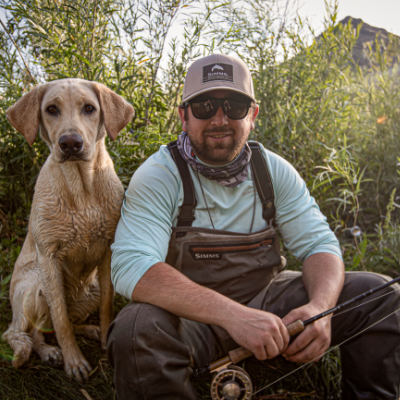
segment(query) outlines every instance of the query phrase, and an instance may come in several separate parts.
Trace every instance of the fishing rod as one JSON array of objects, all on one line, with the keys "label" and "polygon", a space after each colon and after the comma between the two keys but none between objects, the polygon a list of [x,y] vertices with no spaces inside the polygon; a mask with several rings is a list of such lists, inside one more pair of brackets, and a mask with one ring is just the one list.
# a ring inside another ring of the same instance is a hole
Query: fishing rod
[{"label": "fishing rod", "polygon": [[[208,367],[199,370],[197,373],[201,373],[205,370],[211,373],[215,373],[211,383],[210,390],[212,400],[246,400],[251,399],[253,392],[252,382],[246,371],[235,364],[253,355],[251,351],[242,347],[239,347],[228,352],[226,356],[211,363]],[[383,284],[368,290],[340,304],[303,321],[297,320],[287,326],[290,337],[293,337],[302,332],[306,326],[326,316],[339,311],[357,302],[400,281],[400,276]]]}]

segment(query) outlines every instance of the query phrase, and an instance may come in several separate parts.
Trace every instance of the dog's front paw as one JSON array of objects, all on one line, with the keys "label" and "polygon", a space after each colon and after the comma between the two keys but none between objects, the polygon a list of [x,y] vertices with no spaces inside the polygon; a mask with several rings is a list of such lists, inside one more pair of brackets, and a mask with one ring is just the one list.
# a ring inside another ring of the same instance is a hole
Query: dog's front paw
[{"label": "dog's front paw", "polygon": [[12,364],[14,368],[19,368],[27,362],[29,358],[31,353],[31,349],[18,349],[18,350],[14,352],[14,355],[12,360]]},{"label": "dog's front paw", "polygon": [[64,354],[64,368],[67,375],[72,378],[82,383],[82,382],[88,380],[89,374],[92,369],[90,365],[87,361],[82,354],[78,348],[75,352],[70,352],[68,355]]},{"label": "dog's front paw", "polygon": [[61,350],[59,347],[46,345],[41,348],[39,354],[42,361],[50,365],[55,367],[60,366],[63,364],[63,358]]}]

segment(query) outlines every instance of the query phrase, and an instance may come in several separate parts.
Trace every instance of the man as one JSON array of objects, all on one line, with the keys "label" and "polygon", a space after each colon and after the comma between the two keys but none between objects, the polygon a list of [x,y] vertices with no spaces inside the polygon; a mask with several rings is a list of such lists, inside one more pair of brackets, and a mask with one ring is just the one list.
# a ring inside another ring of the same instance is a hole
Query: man
[{"label": "man", "polygon": [[[250,71],[240,59],[224,55],[212,55],[193,62],[187,73],[179,113],[184,133],[169,147],[163,146],[136,171],[127,191],[113,246],[112,277],[116,290],[133,301],[120,312],[109,331],[108,352],[115,371],[114,379],[118,399],[196,399],[190,379],[194,368],[205,366],[239,345],[251,351],[258,360],[266,360],[281,355],[288,360],[301,363],[319,359],[331,344],[338,344],[399,307],[400,299],[394,288],[392,294],[334,318],[327,317],[307,326],[304,331],[291,341],[286,326],[297,319],[305,320],[363,291],[385,282],[385,277],[370,273],[345,273],[338,242],[300,176],[288,162],[260,145],[247,143],[258,113]],[[343,399],[396,399],[400,396],[398,370],[400,357],[399,312],[342,346]],[[302,272],[283,271],[275,225],[287,248],[303,262]]]}]

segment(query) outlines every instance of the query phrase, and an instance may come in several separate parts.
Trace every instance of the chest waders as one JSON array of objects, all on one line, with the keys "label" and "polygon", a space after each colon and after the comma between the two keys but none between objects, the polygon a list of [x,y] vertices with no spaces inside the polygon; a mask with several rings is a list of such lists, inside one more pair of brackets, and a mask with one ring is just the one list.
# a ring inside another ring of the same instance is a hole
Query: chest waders
[{"label": "chest waders", "polygon": [[262,204],[262,214],[267,224],[267,228],[259,232],[246,234],[212,229],[192,227],[197,202],[191,177],[187,164],[181,156],[175,142],[170,142],[168,148],[178,168],[183,186],[184,196],[178,217],[177,226],[173,228],[166,262],[176,268],[192,280],[199,284],[207,287],[243,304],[248,302],[262,290],[285,266],[285,260],[280,254],[280,243],[275,227],[275,217],[274,194],[271,180],[265,160],[257,143],[248,142],[252,152],[251,161],[251,168],[258,194]]}]

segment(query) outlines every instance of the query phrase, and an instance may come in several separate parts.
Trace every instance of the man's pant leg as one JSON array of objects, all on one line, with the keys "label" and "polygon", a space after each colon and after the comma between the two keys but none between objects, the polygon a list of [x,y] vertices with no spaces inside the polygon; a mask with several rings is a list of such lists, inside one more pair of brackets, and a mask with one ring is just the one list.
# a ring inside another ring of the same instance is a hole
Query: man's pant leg
[{"label": "man's pant leg", "polygon": [[[342,398],[346,400],[369,399],[399,399],[400,391],[400,310],[396,313],[362,333],[340,347],[342,366]],[[400,307],[400,290],[399,285],[395,285],[364,300],[363,305],[355,308],[350,311],[339,314],[332,319],[332,345],[336,345],[362,331]],[[292,309],[306,303],[309,300],[302,281],[301,273],[293,271],[284,271],[273,281],[265,293],[261,293],[250,305],[261,308],[274,313],[282,317]],[[345,285],[337,303],[341,303],[365,291],[387,282],[388,278],[378,274],[366,272],[347,272],[345,279]],[[390,295],[371,301],[373,297],[380,297],[386,291],[390,291]]]},{"label": "man's pant leg", "polygon": [[[332,320],[333,332],[332,344],[336,345],[356,335],[354,338],[340,346],[341,347],[343,400],[361,399],[365,400],[388,399],[398,400],[400,395],[400,286],[396,284],[363,300],[364,305],[355,308],[349,312],[338,315]],[[349,272],[346,276],[345,286],[338,302],[343,302],[358,294],[385,283],[391,279],[382,275],[365,272]],[[384,318],[396,310],[390,317]],[[366,331],[357,335],[364,330]]]},{"label": "man's pant leg", "polygon": [[114,383],[118,400],[155,399],[171,400],[182,399],[196,399],[196,393],[190,380],[194,367],[203,367],[223,355],[219,342],[213,331],[209,326],[177,317],[170,313],[155,306],[139,303],[131,303],[122,309],[110,326],[107,345],[108,355],[114,370]]}]

